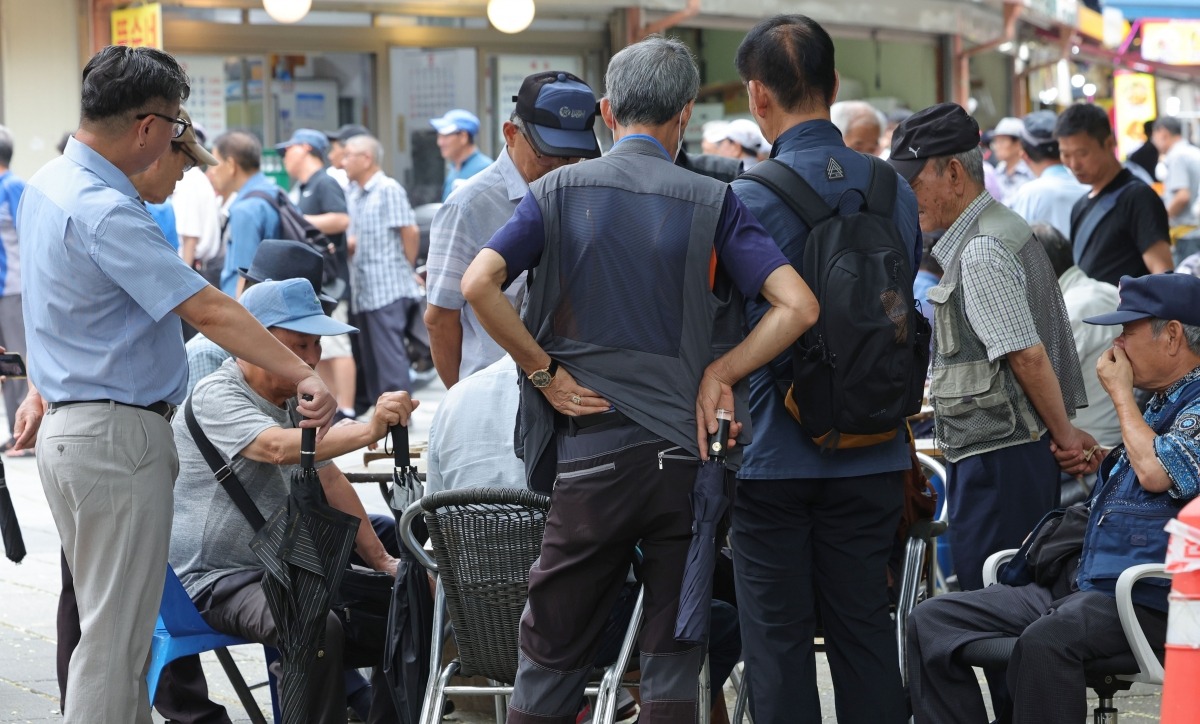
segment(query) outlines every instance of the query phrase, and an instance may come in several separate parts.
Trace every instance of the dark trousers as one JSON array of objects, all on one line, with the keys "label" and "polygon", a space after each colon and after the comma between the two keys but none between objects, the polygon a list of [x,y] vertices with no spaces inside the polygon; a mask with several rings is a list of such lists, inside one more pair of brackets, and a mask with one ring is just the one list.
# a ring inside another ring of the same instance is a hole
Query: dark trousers
[{"label": "dark trousers", "polygon": [[634,427],[579,436],[579,441],[608,441],[607,449],[594,455],[574,456],[569,447],[559,446],[558,474],[539,558],[530,571],[529,596],[520,627],[520,661],[508,718],[512,724],[573,724],[611,610],[622,588],[634,549],[639,543],[643,554],[644,624],[640,637],[642,706],[639,721],[643,724],[695,722],[699,670],[703,655],[701,647],[681,644],[673,639],[682,575],[691,536],[692,511],[689,496],[695,480],[697,461],[665,460],[660,470],[658,452],[676,446],[661,440],[623,445],[620,436]]},{"label": "dark trousers", "polygon": [[[1020,724],[1041,724],[1049,722],[1085,722],[1086,715],[1085,661],[1129,652],[1113,597],[1096,591],[1078,592],[1054,601],[1048,589],[1032,584],[1021,587],[995,585],[981,590],[947,594],[922,602],[908,620],[907,664],[911,699],[917,724],[985,724],[989,721],[974,669],[955,660],[958,649],[973,641],[1002,636],[1020,636],[1007,669],[1007,685],[1012,698],[1011,711],[998,711],[999,721]],[[1161,648],[1166,634],[1166,613],[1138,607],[1138,616],[1153,647]]]},{"label": "dark trousers", "polygon": [[903,494],[901,472],[827,480],[739,480],[733,515],[732,546],[742,640],[751,695],[750,708],[756,724],[789,724],[822,721],[813,647],[818,612],[822,622],[834,688],[837,720],[844,724],[905,722],[907,714],[900,677],[894,625],[890,617],[886,570],[900,516]]},{"label": "dark trousers", "polygon": [[361,324],[360,331],[364,373],[368,394],[372,403],[385,391],[409,391],[411,387],[410,364],[405,344],[410,310],[419,304],[417,299],[403,298],[379,309],[360,313],[358,319]]},{"label": "dark trousers", "polygon": [[1019,547],[1023,540],[1045,513],[1057,507],[1059,498],[1059,468],[1050,450],[1050,439],[1048,433],[1040,440],[971,456],[954,463],[946,462],[950,544],[955,570],[961,590],[968,591],[982,588],[982,569],[987,556],[1001,550]]}]

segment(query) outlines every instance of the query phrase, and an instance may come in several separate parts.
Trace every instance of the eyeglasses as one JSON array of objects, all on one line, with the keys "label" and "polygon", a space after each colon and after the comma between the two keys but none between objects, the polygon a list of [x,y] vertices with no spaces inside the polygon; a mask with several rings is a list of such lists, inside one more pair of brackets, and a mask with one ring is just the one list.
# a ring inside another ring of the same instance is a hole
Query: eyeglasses
[{"label": "eyeglasses", "polygon": [[539,162],[544,160],[545,156],[539,152],[536,146],[533,142],[526,129],[522,129],[521,134]]},{"label": "eyeglasses", "polygon": [[184,155],[188,159],[183,168],[183,172],[185,173],[200,165],[199,161],[189,152],[183,144],[172,144],[174,150]]},{"label": "eyeglasses", "polygon": [[147,117],[152,116],[172,122],[172,138],[177,139],[181,137],[192,124],[190,121],[179,118],[175,118],[167,115],[154,112],[149,112],[135,116],[136,120],[141,120]]}]

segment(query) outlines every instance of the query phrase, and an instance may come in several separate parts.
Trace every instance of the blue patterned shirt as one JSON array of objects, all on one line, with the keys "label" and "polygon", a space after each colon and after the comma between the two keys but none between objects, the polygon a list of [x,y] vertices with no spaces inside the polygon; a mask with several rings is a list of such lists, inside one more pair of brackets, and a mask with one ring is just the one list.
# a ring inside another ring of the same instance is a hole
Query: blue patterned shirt
[{"label": "blue patterned shirt", "polygon": [[[1156,437],[1154,441],[1156,457],[1172,481],[1169,493],[1174,498],[1188,500],[1194,498],[1200,490],[1200,399],[1196,399],[1186,406],[1176,418],[1169,431]],[[1184,386],[1200,377],[1199,366],[1165,390],[1153,397],[1144,416],[1145,421],[1153,428],[1158,422],[1162,407],[1166,402],[1177,400]],[[1119,464],[1128,464],[1126,456]]]},{"label": "blue patterned shirt", "polygon": [[352,184],[347,198],[351,223],[348,235],[356,238],[357,246],[351,262],[352,311],[357,312],[374,311],[404,298],[420,299],[422,292],[414,277],[414,271],[405,255],[400,229],[416,225],[415,215],[402,186],[379,170],[365,185]]}]

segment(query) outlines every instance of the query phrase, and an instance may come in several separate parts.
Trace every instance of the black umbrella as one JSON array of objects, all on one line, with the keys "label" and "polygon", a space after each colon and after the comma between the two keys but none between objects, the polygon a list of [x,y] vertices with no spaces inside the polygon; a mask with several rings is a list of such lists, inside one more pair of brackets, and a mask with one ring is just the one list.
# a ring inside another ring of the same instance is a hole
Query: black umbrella
[{"label": "black umbrella", "polygon": [[[433,605],[426,570],[400,541],[400,557],[389,615],[383,666],[401,724],[416,724],[420,717],[424,694],[430,672],[430,653],[432,645]],[[384,496],[399,523],[405,509],[419,498],[423,485],[409,455],[408,432],[407,427],[393,426],[391,430],[394,459],[393,483],[390,489],[382,483]],[[423,542],[428,534],[422,529],[417,537]],[[402,536],[397,526],[397,538]]]},{"label": "black umbrella", "polygon": [[727,411],[718,409],[718,431],[709,437],[709,460],[700,464],[691,496],[693,515],[693,533],[685,566],[675,629],[675,639],[681,643],[706,644],[708,639],[718,526],[729,504],[727,491],[728,475],[725,460],[731,415]]},{"label": "black umbrella", "polygon": [[0,533],[2,533],[5,552],[8,558],[16,563],[21,562],[26,554],[26,550],[16,513],[7,484],[3,463],[0,461]]},{"label": "black umbrella", "polygon": [[276,625],[283,674],[280,689],[280,702],[284,724],[305,724],[311,720],[310,697],[322,693],[314,691],[311,670],[324,645],[325,623],[333,594],[338,589],[360,522],[357,517],[334,509],[326,501],[314,464],[316,428],[303,428],[301,447],[301,470],[291,479],[291,491],[286,502],[255,535],[250,545],[266,569],[262,586]]}]

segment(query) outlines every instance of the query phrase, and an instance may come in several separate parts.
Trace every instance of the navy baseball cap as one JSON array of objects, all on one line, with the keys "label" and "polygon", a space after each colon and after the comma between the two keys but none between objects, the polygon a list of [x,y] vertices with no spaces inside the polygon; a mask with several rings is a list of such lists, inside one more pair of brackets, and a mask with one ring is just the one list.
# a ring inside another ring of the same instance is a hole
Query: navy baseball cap
[{"label": "navy baseball cap", "polygon": [[1189,274],[1166,272],[1136,278],[1126,275],[1121,278],[1119,286],[1120,302],[1115,312],[1083,319],[1085,323],[1096,325],[1120,325],[1142,319],[1151,318],[1163,320],[1175,320],[1188,325],[1200,326],[1200,278]]},{"label": "navy baseball cap", "polygon": [[542,155],[571,158],[595,158],[600,156],[600,149],[593,128],[598,109],[598,103],[591,88],[574,74],[560,71],[546,71],[526,76],[518,93],[513,99],[516,103],[516,115],[525,121],[529,137],[535,148]]},{"label": "navy baseball cap", "polygon": [[929,158],[951,156],[971,150],[980,144],[980,132],[978,124],[961,106],[953,103],[941,103],[916,112],[900,123],[894,131],[889,161],[900,175],[910,182],[919,175]]},{"label": "navy baseball cap", "polygon": [[461,132],[466,132],[472,136],[477,135],[480,124],[479,120],[474,114],[462,109],[456,109],[448,112],[443,117],[431,119],[430,123],[437,131],[439,135],[446,135]]},{"label": "navy baseball cap", "polygon": [[355,327],[339,322],[326,315],[311,284],[305,279],[291,279],[280,281],[268,281],[254,285],[241,296],[240,303],[265,327],[278,327],[301,333],[322,336],[331,336],[358,331]]},{"label": "navy baseball cap", "polygon": [[351,138],[360,135],[370,135],[370,131],[364,126],[357,124],[344,124],[332,133],[328,132],[324,134],[329,142],[338,142],[343,144]]},{"label": "navy baseball cap", "polygon": [[289,146],[308,144],[313,150],[323,155],[328,151],[329,145],[329,140],[325,133],[312,129],[302,128],[296,130],[288,141],[275,145],[275,150],[282,154]]}]

